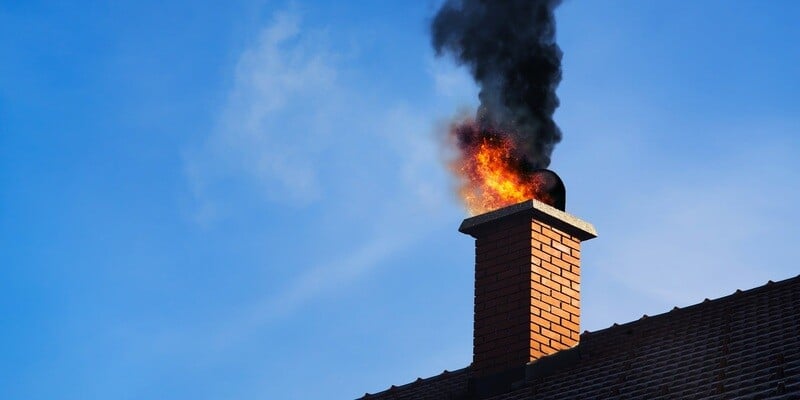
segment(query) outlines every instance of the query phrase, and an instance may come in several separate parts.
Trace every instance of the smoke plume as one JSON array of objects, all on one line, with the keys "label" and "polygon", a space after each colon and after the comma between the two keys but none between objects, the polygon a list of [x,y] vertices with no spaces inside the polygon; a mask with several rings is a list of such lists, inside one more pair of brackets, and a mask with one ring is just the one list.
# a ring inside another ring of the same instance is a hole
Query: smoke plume
[{"label": "smoke plume", "polygon": [[[478,135],[487,141],[499,136],[513,143],[513,168],[522,174],[527,174],[538,168],[548,167],[554,146],[561,140],[561,133],[551,117],[559,104],[555,91],[561,79],[561,63],[562,53],[555,41],[554,9],[560,4],[561,0],[447,0],[434,17],[431,28],[432,43],[437,55],[450,54],[460,63],[467,66],[480,89],[480,106],[474,121],[466,121],[462,124],[476,125]],[[472,132],[467,135],[455,135],[463,152],[476,145],[475,131],[462,126],[455,131]]]}]

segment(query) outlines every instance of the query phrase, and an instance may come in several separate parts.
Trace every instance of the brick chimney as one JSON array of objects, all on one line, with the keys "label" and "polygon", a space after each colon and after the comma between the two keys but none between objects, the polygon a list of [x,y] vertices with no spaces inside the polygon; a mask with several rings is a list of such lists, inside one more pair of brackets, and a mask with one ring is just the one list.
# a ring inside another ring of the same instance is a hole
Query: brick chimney
[{"label": "brick chimney", "polygon": [[529,200],[524,202],[464,220],[459,230],[476,238],[473,358],[472,369],[473,377],[481,378],[520,368],[538,359],[578,345],[580,330],[580,243],[597,236],[593,226],[566,213],[536,200]]}]

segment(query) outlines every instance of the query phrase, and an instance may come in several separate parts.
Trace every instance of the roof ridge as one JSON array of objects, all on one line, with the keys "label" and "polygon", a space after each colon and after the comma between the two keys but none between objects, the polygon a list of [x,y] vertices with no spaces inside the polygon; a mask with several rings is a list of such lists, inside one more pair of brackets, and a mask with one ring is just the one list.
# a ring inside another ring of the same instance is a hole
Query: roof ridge
[{"label": "roof ridge", "polygon": [[645,314],[638,319],[623,323],[614,323],[608,327],[593,331],[585,330],[580,336],[588,335],[592,336],[599,333],[632,326],[645,320],[651,320],[664,317],[675,312],[681,312],[694,311],[702,306],[705,307],[713,305],[717,305],[721,303],[757,294],[768,289],[771,290],[800,281],[800,273],[799,275],[778,281],[769,280],[763,285],[744,290],[736,289],[733,293],[714,299],[705,298],[703,301],[683,307],[674,306],[671,310],[655,315],[649,315]]},{"label": "roof ridge", "polygon": [[384,390],[373,393],[365,393],[361,398],[360,396],[357,400],[370,398],[377,395],[394,390],[403,389],[413,385],[417,385],[424,382],[429,383],[463,373],[468,373],[470,368],[469,364],[468,366],[451,371],[446,369],[437,375],[432,376],[425,378],[418,377],[414,380],[408,383],[399,386],[395,385],[392,385],[388,388]]}]

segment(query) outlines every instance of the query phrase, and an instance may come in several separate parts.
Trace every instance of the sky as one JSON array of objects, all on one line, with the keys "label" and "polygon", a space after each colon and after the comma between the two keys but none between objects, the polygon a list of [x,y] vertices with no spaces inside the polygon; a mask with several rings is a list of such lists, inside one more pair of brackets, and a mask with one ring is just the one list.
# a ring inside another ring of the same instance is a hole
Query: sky
[{"label": "sky", "polygon": [[[427,29],[439,1],[102,1],[1,1],[0,11],[0,399],[349,399],[469,365],[471,359],[473,239],[456,231],[466,214],[455,193],[456,183],[447,171],[442,131],[454,115],[475,109],[477,90],[465,69],[433,54]],[[550,165],[567,183],[567,211],[595,225],[600,237],[583,245],[582,329],[592,331],[797,275],[796,240],[800,233],[800,73],[800,3],[792,1],[572,1],[557,8],[558,42],[564,52],[561,106],[554,117],[564,133]]]}]

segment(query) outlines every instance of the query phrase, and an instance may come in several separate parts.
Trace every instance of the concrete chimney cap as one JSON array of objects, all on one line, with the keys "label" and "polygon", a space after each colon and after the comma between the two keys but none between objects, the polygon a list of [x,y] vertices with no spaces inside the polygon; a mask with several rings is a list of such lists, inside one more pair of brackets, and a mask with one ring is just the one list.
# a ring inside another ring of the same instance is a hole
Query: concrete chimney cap
[{"label": "concrete chimney cap", "polygon": [[473,236],[484,227],[498,221],[511,217],[519,217],[528,215],[537,220],[544,222],[561,231],[573,236],[582,241],[591,239],[596,237],[597,233],[593,225],[561,210],[534,199],[530,199],[523,202],[469,218],[465,219],[459,228],[460,232]]}]

